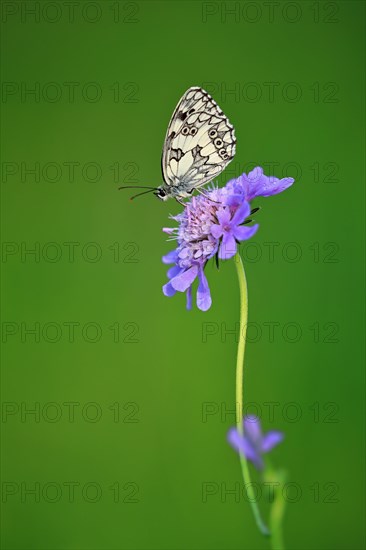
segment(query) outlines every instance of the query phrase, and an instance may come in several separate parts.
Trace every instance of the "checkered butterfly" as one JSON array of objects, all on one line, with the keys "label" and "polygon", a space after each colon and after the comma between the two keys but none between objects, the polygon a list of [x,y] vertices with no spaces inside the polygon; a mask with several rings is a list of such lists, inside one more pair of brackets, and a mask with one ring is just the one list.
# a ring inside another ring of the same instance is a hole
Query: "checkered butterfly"
[{"label": "checkered butterfly", "polygon": [[163,201],[173,197],[179,202],[184,198],[191,196],[194,190],[203,186],[221,173],[234,157],[236,140],[233,127],[218,105],[206,91],[198,87],[190,87],[179,102],[173,114],[169,124],[163,148],[162,161],[163,185],[156,188],[149,188],[145,193],[152,192]]}]

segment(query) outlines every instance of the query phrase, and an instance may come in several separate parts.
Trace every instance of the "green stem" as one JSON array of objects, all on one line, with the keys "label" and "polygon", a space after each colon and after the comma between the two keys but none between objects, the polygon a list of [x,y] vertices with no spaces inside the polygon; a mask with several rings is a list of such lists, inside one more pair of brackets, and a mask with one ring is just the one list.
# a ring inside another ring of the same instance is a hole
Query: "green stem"
[{"label": "green stem", "polygon": [[[240,325],[238,349],[237,354],[236,377],[236,423],[238,432],[243,435],[243,388],[244,360],[246,337],[247,322],[248,316],[248,299],[247,286],[244,268],[240,255],[237,253],[234,258],[238,277],[240,292]],[[250,476],[248,464],[245,456],[240,453],[240,460],[243,478],[246,486],[249,501],[258,527],[262,534],[266,536],[270,535],[269,531],[262,519],[260,513]]]},{"label": "green stem", "polygon": [[277,490],[275,498],[273,503],[271,507],[270,518],[270,522],[272,535],[271,538],[271,546],[273,550],[284,550],[284,545],[282,527],[285,506],[285,502],[281,492],[281,490]]},{"label": "green stem", "polygon": [[282,527],[286,503],[283,494],[283,489],[286,479],[286,473],[283,471],[274,471],[271,467],[267,458],[267,472],[266,479],[272,483],[276,483],[276,487],[274,491],[274,499],[270,511],[271,544],[272,550],[284,550],[283,530]]}]

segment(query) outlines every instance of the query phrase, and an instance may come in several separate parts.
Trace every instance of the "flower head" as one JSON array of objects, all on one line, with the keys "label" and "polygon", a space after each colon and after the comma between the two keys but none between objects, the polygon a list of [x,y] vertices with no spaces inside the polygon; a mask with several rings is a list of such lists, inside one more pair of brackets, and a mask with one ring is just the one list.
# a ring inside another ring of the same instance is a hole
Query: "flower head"
[{"label": "flower head", "polygon": [[270,451],[284,439],[284,433],[277,431],[270,431],[263,435],[259,418],[255,416],[246,416],[243,421],[243,434],[239,433],[236,428],[231,428],[228,433],[228,441],[233,448],[252,462],[258,470],[263,469],[264,465],[262,455]]},{"label": "flower head", "polygon": [[177,240],[177,248],[163,257],[163,262],[167,264],[174,264],[167,272],[169,282],[163,287],[163,291],[166,296],[172,296],[177,292],[187,292],[187,308],[190,309],[192,304],[192,284],[198,277],[197,307],[203,311],[209,310],[212,302],[210,292],[204,269],[209,259],[216,255],[218,259],[227,260],[237,253],[237,244],[252,237],[258,229],[258,224],[250,226],[246,225],[252,221],[248,217],[251,212],[249,201],[258,196],[267,196],[281,192],[292,184],[294,180],[290,178],[279,179],[265,176],[262,169],[258,167],[252,171],[228,182],[224,188],[214,188],[188,201],[183,212],[171,218],[180,224],[175,228],[164,228],[164,231]]}]

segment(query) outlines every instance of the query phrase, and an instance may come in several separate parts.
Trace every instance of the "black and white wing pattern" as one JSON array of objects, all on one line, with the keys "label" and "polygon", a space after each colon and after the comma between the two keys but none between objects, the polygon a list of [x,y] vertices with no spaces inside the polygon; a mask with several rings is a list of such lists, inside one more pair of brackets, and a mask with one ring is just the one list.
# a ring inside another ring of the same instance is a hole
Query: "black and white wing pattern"
[{"label": "black and white wing pattern", "polygon": [[198,87],[192,87],[183,95],[174,112],[168,127],[162,155],[162,169],[165,182],[168,186],[175,186],[185,192],[204,185],[220,174],[233,158],[235,154],[235,147],[236,141],[233,127],[218,105],[206,91]]}]

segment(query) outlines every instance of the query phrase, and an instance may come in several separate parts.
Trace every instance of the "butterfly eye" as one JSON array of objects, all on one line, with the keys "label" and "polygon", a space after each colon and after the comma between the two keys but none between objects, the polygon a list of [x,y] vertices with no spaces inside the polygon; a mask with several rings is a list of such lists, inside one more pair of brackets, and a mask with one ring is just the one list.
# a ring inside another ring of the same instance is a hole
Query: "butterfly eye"
[{"label": "butterfly eye", "polygon": [[195,136],[197,132],[197,128],[196,127],[192,127],[190,130],[190,135],[194,136],[194,134]]},{"label": "butterfly eye", "polygon": [[186,125],[184,128],[183,126],[182,133],[184,135],[188,135],[189,131],[189,129]]},{"label": "butterfly eye", "polygon": [[209,136],[212,138],[216,138],[217,134],[217,131],[216,130],[212,130],[209,132]]},{"label": "butterfly eye", "polygon": [[220,138],[216,138],[218,139],[215,139],[214,143],[216,147],[218,147],[222,146],[222,142],[223,143],[221,139]]}]

